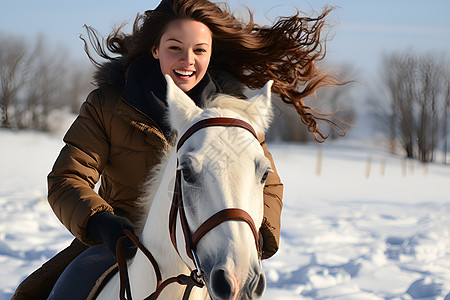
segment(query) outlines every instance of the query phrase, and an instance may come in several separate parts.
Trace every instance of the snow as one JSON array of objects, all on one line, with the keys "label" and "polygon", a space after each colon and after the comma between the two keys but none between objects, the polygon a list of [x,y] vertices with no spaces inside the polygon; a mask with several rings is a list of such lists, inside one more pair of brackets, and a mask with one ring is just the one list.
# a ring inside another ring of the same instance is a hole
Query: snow
[{"label": "snow", "polygon": [[[280,250],[274,257],[262,263],[267,279],[267,290],[263,299],[359,299],[450,299],[450,166],[438,164],[423,165],[386,152],[378,145],[365,141],[343,140],[324,144],[270,144],[269,148],[274,156],[279,173],[285,185],[285,189]],[[18,283],[43,263],[69,244],[72,237],[56,218],[46,201],[46,177],[63,144],[60,137],[36,132],[0,130],[0,300],[9,299]],[[318,159],[321,155],[323,159],[318,174]]]}]

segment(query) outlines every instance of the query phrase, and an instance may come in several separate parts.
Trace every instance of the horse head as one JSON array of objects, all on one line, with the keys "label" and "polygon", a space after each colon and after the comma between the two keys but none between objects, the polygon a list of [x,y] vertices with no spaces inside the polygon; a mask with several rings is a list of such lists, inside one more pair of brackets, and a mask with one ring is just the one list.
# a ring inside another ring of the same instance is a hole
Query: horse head
[{"label": "horse head", "polygon": [[[264,88],[247,101],[224,95],[217,96],[205,109],[197,107],[189,97],[175,85],[170,77],[166,75],[168,90],[169,122],[183,140],[179,142],[177,152],[179,181],[184,217],[179,215],[175,217],[177,230],[173,242],[181,258],[191,269],[200,268],[204,275],[204,280],[212,299],[252,299],[261,297],[265,288],[265,277],[260,264],[260,257],[257,248],[259,244],[259,230],[263,217],[263,190],[266,178],[271,170],[271,163],[265,156],[257,136],[262,137],[269,126],[271,115],[271,81]],[[192,130],[199,121],[211,119],[227,119],[231,126],[199,126]],[[237,211],[240,217],[232,217],[216,222],[205,230],[201,229],[219,212],[218,219],[232,211]],[[196,235],[192,254],[186,245],[192,243],[191,235]],[[183,217],[189,234],[183,233]],[[234,126],[237,124],[248,124],[244,126]]]}]

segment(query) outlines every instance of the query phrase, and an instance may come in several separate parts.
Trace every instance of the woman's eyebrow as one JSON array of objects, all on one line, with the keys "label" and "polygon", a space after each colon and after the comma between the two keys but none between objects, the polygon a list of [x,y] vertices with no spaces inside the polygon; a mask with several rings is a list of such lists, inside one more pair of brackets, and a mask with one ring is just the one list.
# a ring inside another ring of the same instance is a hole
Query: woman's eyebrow
[{"label": "woman's eyebrow", "polygon": [[[166,41],[166,42],[173,41],[177,42],[181,44],[183,44],[183,42],[175,38],[168,38]],[[209,43],[207,42],[199,42],[201,43],[197,43],[196,46],[209,46]]]},{"label": "woman's eyebrow", "polygon": [[166,40],[166,42],[171,41],[176,41],[174,42],[183,43],[181,41],[175,38],[170,38]]}]

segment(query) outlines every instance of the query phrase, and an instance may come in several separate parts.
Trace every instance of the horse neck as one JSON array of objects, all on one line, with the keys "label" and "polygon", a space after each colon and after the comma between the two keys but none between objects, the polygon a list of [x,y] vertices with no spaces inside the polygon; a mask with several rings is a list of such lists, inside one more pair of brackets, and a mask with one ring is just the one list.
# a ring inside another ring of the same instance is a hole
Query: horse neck
[{"label": "horse neck", "polygon": [[[176,153],[171,153],[166,165],[159,172],[163,172],[161,180],[154,196],[148,216],[141,235],[141,241],[154,257],[158,264],[163,280],[183,274],[188,275],[190,271],[178,255],[171,242],[169,231],[169,211],[172,203],[171,199],[174,188],[176,169],[177,166]],[[134,299],[143,299],[155,291],[156,287],[156,281],[154,268],[142,252],[138,251],[137,255],[129,267],[129,274],[132,294]],[[161,299],[181,299],[184,292],[185,286],[181,285],[175,283],[163,291]],[[193,289],[190,299],[209,299],[206,289]],[[161,176],[160,173],[155,176]]]},{"label": "horse neck", "polygon": [[179,272],[188,272],[185,264],[178,255],[171,242],[169,231],[169,213],[172,201],[172,192],[174,189],[175,177],[177,165],[176,152],[172,151],[164,169],[162,179],[157,189],[141,236],[142,243],[152,254],[158,262],[163,278],[181,274]]}]

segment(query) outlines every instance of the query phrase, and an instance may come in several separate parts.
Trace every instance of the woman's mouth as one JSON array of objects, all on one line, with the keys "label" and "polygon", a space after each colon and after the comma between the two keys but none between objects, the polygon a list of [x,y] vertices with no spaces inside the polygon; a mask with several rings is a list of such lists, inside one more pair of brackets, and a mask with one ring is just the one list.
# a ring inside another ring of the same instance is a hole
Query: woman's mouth
[{"label": "woman's mouth", "polygon": [[175,75],[176,75],[180,78],[184,79],[188,79],[192,77],[196,72],[195,71],[179,70],[174,70]]}]

